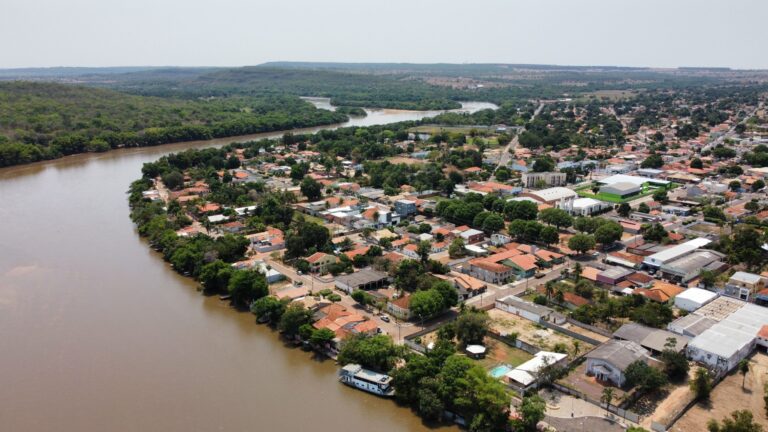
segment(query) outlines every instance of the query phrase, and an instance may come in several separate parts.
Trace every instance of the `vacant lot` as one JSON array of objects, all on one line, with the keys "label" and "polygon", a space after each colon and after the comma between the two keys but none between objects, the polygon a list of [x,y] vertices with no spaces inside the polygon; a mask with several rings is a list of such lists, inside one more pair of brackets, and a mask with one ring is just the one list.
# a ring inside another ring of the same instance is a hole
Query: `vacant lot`
[{"label": "vacant lot", "polygon": [[485,344],[487,351],[485,358],[478,361],[485,369],[490,369],[500,364],[504,364],[516,367],[534,357],[532,355],[520,349],[508,345],[491,337],[485,337]]},{"label": "vacant lot", "polygon": [[[576,339],[566,335],[538,325],[524,318],[496,309],[492,309],[488,312],[491,318],[491,329],[501,334],[508,335],[516,333],[518,338],[522,341],[528,343],[546,351],[553,351],[556,345],[561,344],[565,347],[569,354],[573,355],[574,349],[574,343]],[[583,353],[592,349],[592,345],[582,341],[578,341],[579,353]]]},{"label": "vacant lot", "polygon": [[746,377],[744,386],[742,390],[742,375],[736,371],[732,373],[716,386],[712,393],[710,402],[706,404],[700,403],[695,405],[680,419],[672,426],[671,431],[678,432],[699,432],[707,430],[706,424],[712,417],[720,420],[730,415],[733,411],[746,409],[752,412],[757,422],[762,425],[764,429],[768,430],[768,420],[765,415],[765,404],[763,400],[765,384],[768,380],[768,356],[764,353],[757,353],[750,358],[750,370]]}]

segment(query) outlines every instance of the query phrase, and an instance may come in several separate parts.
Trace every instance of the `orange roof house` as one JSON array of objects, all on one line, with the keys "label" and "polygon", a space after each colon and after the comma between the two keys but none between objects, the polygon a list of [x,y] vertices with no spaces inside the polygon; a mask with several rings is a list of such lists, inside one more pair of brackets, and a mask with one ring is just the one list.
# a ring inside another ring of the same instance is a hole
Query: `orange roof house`
[{"label": "orange roof house", "polygon": [[647,298],[656,302],[665,303],[684,291],[684,288],[662,281],[655,281],[651,288],[637,288],[634,293],[642,295]]}]

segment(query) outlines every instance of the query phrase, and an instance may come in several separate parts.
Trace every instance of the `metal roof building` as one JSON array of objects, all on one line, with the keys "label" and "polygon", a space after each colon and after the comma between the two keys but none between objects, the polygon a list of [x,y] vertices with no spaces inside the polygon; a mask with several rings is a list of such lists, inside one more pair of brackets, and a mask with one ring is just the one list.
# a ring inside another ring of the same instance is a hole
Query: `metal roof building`
[{"label": "metal roof building", "polygon": [[658,268],[665,264],[680,258],[694,251],[711,243],[711,240],[704,238],[697,238],[675,246],[671,247],[659,252],[646,257],[643,262],[646,266]]}]

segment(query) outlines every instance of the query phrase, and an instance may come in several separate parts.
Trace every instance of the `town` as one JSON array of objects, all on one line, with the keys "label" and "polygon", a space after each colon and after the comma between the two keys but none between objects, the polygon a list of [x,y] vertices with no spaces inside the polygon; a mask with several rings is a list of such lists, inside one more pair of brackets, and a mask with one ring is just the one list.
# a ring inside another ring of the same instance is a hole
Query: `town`
[{"label": "town", "polygon": [[131,185],[132,217],[142,235],[180,273],[198,280],[203,291],[254,315],[259,323],[276,327],[287,341],[335,359],[340,365],[340,381],[376,395],[396,398],[430,421],[454,422],[473,430],[533,430],[545,427],[561,430],[703,431],[725,421],[754,422],[768,428],[768,268],[766,177],[768,173],[768,124],[763,95],[744,86],[719,92],[699,89],[647,91],[613,97],[568,97],[512,103],[473,114],[443,114],[425,121],[324,131],[314,135],[287,134],[278,140],[261,140],[174,154],[144,166],[142,179]]}]

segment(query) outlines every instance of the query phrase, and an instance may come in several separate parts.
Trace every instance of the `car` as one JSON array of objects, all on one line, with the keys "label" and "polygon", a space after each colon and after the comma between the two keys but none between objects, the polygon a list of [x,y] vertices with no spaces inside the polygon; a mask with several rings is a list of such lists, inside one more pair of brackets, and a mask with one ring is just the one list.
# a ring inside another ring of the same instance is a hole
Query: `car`
[{"label": "car", "polygon": [[390,323],[390,318],[386,315],[383,314],[378,317],[384,322]]},{"label": "car", "polygon": [[543,273],[539,272],[537,273],[533,276],[537,279],[543,278],[546,275]]}]

